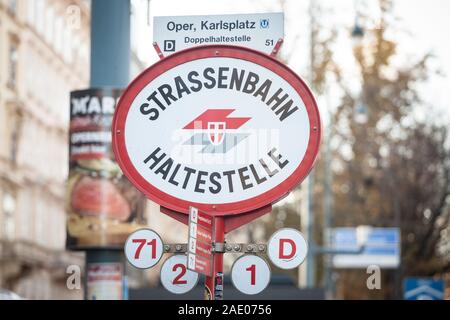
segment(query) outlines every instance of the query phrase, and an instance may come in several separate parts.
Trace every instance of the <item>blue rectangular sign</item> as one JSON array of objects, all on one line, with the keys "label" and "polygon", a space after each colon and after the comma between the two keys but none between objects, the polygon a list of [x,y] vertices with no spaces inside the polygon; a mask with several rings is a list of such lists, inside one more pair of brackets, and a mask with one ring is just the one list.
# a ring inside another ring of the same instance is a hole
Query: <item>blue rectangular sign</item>
[{"label": "blue rectangular sign", "polygon": [[331,233],[331,248],[337,253],[333,255],[332,261],[335,268],[365,268],[371,265],[376,265],[382,268],[394,268],[398,267],[400,260],[400,230],[397,228],[368,228],[367,233],[363,243],[358,243],[358,228],[334,228]]},{"label": "blue rectangular sign", "polygon": [[440,279],[424,278],[406,278],[403,283],[404,289],[404,300],[443,300],[444,296],[445,285],[444,280]]}]

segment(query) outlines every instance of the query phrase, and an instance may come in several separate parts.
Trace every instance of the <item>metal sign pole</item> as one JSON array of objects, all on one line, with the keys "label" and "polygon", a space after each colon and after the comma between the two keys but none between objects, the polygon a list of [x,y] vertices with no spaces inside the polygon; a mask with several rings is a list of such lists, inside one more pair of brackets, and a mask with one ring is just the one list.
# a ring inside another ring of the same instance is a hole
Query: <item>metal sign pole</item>
[{"label": "metal sign pole", "polygon": [[214,217],[214,250],[222,246],[221,250],[215,250],[213,256],[212,269],[212,277],[205,277],[205,300],[223,300],[223,258],[224,250],[223,246],[225,239],[225,228],[224,217]]},{"label": "metal sign pole", "polygon": [[[92,88],[111,87],[122,88],[126,87],[129,81],[130,59],[130,1],[116,0],[93,0],[91,6],[91,52],[90,85]],[[100,263],[114,263],[124,265],[123,251],[119,250],[97,249],[99,250],[88,250],[86,254],[86,279],[89,279],[89,266]],[[90,292],[89,288],[85,287],[85,298],[90,300],[93,299],[122,299],[126,295],[123,283],[121,293],[123,294],[118,293],[115,297],[99,287],[95,294]],[[122,279],[124,276],[124,267],[122,267]]]}]

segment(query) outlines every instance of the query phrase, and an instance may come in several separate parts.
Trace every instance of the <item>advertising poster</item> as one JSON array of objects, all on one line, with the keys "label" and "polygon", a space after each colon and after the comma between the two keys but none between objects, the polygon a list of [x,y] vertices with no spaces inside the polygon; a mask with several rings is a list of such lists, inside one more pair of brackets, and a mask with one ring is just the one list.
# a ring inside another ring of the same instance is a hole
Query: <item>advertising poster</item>
[{"label": "advertising poster", "polygon": [[87,297],[91,300],[121,300],[123,296],[123,288],[124,280],[122,276],[123,272],[121,263],[96,263],[88,265],[87,292]]},{"label": "advertising poster", "polygon": [[111,125],[117,100],[122,90],[112,89],[90,89],[71,92],[70,103],[69,160],[69,175],[67,183],[66,205],[67,215],[67,248],[72,249],[99,248],[121,248],[129,234],[135,230],[145,226],[145,198],[127,179],[122,173],[114,158],[111,148]]}]

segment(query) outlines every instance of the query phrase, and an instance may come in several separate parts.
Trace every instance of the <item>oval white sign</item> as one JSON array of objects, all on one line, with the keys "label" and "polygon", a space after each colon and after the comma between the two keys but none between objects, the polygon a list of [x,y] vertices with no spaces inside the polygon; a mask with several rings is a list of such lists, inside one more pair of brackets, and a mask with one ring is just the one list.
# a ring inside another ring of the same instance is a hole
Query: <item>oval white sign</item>
[{"label": "oval white sign", "polygon": [[127,177],[146,195],[163,206],[179,212],[187,212],[190,204],[206,212],[221,214],[232,214],[246,212],[277,201],[305,178],[312,166],[318,151],[320,136],[320,121],[314,98],[301,79],[281,63],[263,54],[249,49],[225,46],[207,46],[189,49],[164,59],[145,71],[129,86],[120,100],[116,111],[113,128],[113,141],[116,158]]},{"label": "oval white sign", "polygon": [[233,284],[236,289],[245,294],[252,295],[260,293],[266,288],[270,281],[271,275],[270,267],[264,259],[255,255],[243,255],[234,262],[231,271],[231,279]]},{"label": "oval white sign", "polygon": [[188,292],[193,289],[196,285],[198,281],[199,277],[198,273],[192,271],[187,268],[187,256],[183,254],[174,255],[167,259],[163,264],[161,268],[160,274],[161,282],[166,289],[170,292],[176,294],[183,294]]},{"label": "oval white sign", "polygon": [[150,229],[139,229],[129,235],[125,243],[124,251],[128,262],[136,268],[144,269],[151,268],[159,262],[164,252],[163,242],[158,233]]},{"label": "oval white sign", "polygon": [[291,228],[283,228],[274,233],[269,240],[267,247],[268,255],[273,264],[282,269],[292,269],[297,267],[306,259],[308,248],[307,242],[301,232]]}]

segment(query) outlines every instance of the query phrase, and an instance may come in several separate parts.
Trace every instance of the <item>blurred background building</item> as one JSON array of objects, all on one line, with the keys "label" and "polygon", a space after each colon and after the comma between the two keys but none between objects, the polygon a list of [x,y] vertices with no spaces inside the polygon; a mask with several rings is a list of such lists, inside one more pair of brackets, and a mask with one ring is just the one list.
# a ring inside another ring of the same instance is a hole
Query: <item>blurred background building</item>
[{"label": "blurred background building", "polygon": [[[0,0],[0,225],[0,287],[11,290],[26,298],[35,299],[48,299],[83,298],[80,290],[66,290],[66,268],[70,265],[84,266],[84,254],[65,251],[66,223],[65,204],[65,182],[67,178],[68,150],[69,93],[73,90],[86,88],[89,82],[90,30],[90,0]],[[137,56],[138,42],[134,38],[132,46],[131,76],[138,74],[146,66]],[[132,19],[134,29],[138,28],[137,19]],[[133,6],[133,15],[138,11]]]},{"label": "blurred background building", "polygon": [[84,1],[60,1],[42,0],[38,1],[2,0],[0,6],[0,131],[1,138],[0,154],[0,287],[7,288],[26,298],[72,298],[81,296],[78,292],[66,290],[66,275],[64,266],[84,263],[81,255],[65,251],[65,182],[67,175],[67,147],[68,99],[70,89],[85,87],[88,82],[89,48],[89,4]]},{"label": "blurred background building", "polygon": [[[66,225],[65,200],[65,184],[68,173],[68,145],[69,97],[70,91],[87,88],[89,83],[90,37],[90,0],[0,0],[0,288],[8,289],[28,299],[80,299],[84,296],[82,290],[67,290],[66,282],[67,278],[66,268],[70,265],[84,266],[84,253],[65,251]],[[151,44],[151,36],[148,30],[148,12],[142,10],[145,0],[132,1],[130,79],[140,73],[148,64],[139,57],[140,42],[145,32]],[[186,227],[159,213],[159,206],[149,201],[147,208],[149,224],[157,230],[173,230],[163,236],[166,241],[183,242],[187,235]],[[138,286],[142,281],[155,284],[159,277],[158,268],[145,273],[129,268],[130,286]]]}]

